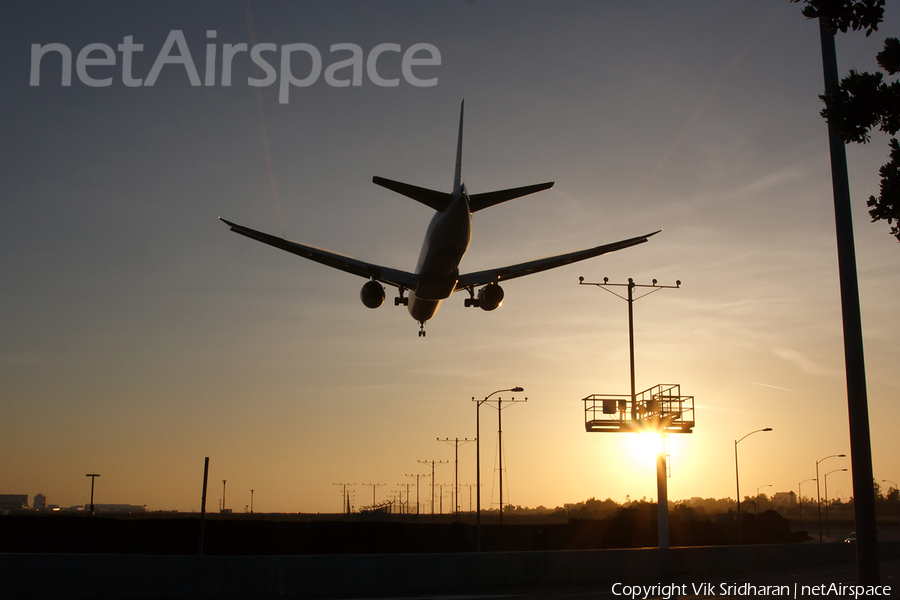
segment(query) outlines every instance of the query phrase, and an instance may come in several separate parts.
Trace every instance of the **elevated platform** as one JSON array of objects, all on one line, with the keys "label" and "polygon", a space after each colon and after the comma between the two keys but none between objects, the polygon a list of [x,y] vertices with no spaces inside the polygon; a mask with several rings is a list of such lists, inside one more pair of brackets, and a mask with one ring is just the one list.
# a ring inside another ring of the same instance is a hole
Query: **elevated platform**
[{"label": "elevated platform", "polygon": [[682,395],[679,384],[660,384],[636,394],[634,398],[628,395],[593,394],[583,399],[585,414],[585,426],[587,432],[635,432],[654,431],[660,433],[691,433],[694,426],[694,397]]}]

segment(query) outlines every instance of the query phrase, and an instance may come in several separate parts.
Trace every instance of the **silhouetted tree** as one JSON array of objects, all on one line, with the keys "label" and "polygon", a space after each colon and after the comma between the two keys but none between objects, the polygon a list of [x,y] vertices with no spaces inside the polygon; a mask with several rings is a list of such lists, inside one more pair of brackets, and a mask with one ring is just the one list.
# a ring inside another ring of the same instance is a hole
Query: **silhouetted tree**
[{"label": "silhouetted tree", "polygon": [[[868,143],[870,131],[876,128],[893,136],[900,130],[900,82],[885,83],[883,73],[858,72],[852,69],[849,75],[841,80],[840,84],[819,97],[827,104],[820,114],[832,125],[843,142]],[[867,36],[876,31],[884,12],[884,0],[847,1],[839,0],[808,0],[802,12],[809,18],[818,18],[833,31],[866,30]],[[886,220],[891,227],[891,232],[900,242],[900,143],[895,136],[889,142],[889,161],[878,170],[881,177],[879,197],[870,196],[867,204],[872,221]],[[886,38],[883,50],[876,55],[879,66],[890,76],[900,73],[900,39]]]}]

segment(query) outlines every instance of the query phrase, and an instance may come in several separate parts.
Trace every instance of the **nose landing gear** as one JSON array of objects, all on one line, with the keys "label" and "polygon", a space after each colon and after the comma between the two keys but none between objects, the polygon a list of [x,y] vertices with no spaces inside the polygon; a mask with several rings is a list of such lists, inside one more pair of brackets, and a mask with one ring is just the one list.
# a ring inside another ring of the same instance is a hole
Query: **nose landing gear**
[{"label": "nose landing gear", "polygon": [[425,325],[425,321],[420,321],[420,329],[418,333],[419,337],[425,337],[426,333],[424,329]]}]

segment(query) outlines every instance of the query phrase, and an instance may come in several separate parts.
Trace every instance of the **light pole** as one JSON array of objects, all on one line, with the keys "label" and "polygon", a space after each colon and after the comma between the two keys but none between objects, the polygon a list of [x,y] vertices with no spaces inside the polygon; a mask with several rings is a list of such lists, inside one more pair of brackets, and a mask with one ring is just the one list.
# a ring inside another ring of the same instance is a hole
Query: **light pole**
[{"label": "light pole", "polygon": [[374,511],[375,507],[375,496],[376,488],[380,486],[385,486],[388,484],[382,483],[374,483],[365,484],[364,482],[363,486],[372,486],[373,488],[373,503],[372,507]]},{"label": "light pole", "polygon": [[759,516],[760,498],[760,490],[764,487],[773,487],[772,484],[767,484],[760,486],[757,488],[756,505],[756,514],[757,518]]},{"label": "light pole", "polygon": [[228,480],[223,480],[223,495],[221,508],[221,512],[225,514],[225,491],[226,481]]},{"label": "light pole", "polygon": [[822,535],[821,502],[821,496],[819,488],[819,464],[827,459],[835,457],[846,457],[846,454],[837,454],[833,455],[830,455],[816,461],[816,470],[817,492],[817,497],[818,519],[820,544],[823,540]]},{"label": "light pole", "polygon": [[801,489],[802,483],[815,480],[815,478],[811,478],[801,481],[798,485],[798,504],[800,525],[802,530],[803,525],[802,512],[802,498]]},{"label": "light pole", "polygon": [[432,480],[431,493],[431,515],[434,516],[434,498],[435,476],[435,464],[445,464],[450,461],[438,461],[434,460],[428,461],[419,460],[418,463],[427,464],[432,464],[432,472],[431,476]]},{"label": "light pole", "polygon": [[828,504],[827,481],[827,476],[835,472],[847,471],[846,467],[842,469],[836,469],[828,472],[824,475],[825,501],[826,527],[826,536],[830,537],[829,523],[828,512]]},{"label": "light pole", "polygon": [[517,386],[513,388],[497,390],[488,395],[482,400],[477,400],[472,396],[472,401],[476,402],[476,551],[481,551],[481,531],[480,508],[480,411],[480,407],[483,403],[487,402],[490,397],[498,393],[505,392],[523,392],[524,388]]},{"label": "light pole", "polygon": [[420,512],[419,509],[420,504],[419,501],[419,477],[429,477],[429,474],[406,474],[407,477],[416,477],[416,484],[415,484],[417,491],[417,506],[416,515],[418,516]]},{"label": "light pole", "polygon": [[736,477],[737,499],[737,523],[738,529],[739,545],[742,545],[742,535],[741,512],[741,501],[739,487],[739,477],[738,454],[738,444],[749,436],[759,432],[765,432],[772,431],[772,428],[767,427],[762,429],[756,430],[749,433],[734,442],[735,450],[735,467]]},{"label": "light pole", "polygon": [[93,518],[94,512],[94,482],[95,478],[100,476],[100,474],[91,473],[85,475],[91,478],[91,490],[90,505],[90,509],[89,516]]},{"label": "light pole", "polygon": [[449,438],[437,438],[437,441],[442,441],[448,443],[453,443],[455,448],[455,466],[454,489],[455,499],[453,512],[458,518],[459,504],[458,461],[458,448],[461,443],[465,444],[476,440],[465,438],[462,439],[458,438],[451,439]]},{"label": "light pole", "polygon": [[250,513],[253,514],[253,497],[254,491],[255,490],[251,489],[251,496],[250,509]]}]

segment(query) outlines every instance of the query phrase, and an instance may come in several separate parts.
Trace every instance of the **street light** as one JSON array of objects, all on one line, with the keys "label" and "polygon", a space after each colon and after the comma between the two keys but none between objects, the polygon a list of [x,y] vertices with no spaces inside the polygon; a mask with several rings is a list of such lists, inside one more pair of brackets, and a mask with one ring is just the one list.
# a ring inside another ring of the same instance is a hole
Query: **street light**
[{"label": "street light", "polygon": [[100,476],[100,474],[91,473],[85,475],[91,478],[91,490],[90,509],[89,516],[93,518],[94,512],[94,482],[95,478]]},{"label": "street light", "polygon": [[760,485],[757,489],[756,506],[756,515],[758,518],[759,514],[759,508],[760,504],[759,500],[760,494],[760,489],[764,487],[773,487],[772,484],[766,484],[761,486]]},{"label": "street light", "polygon": [[819,464],[827,459],[835,457],[846,457],[846,454],[836,454],[827,456],[822,459],[816,461],[816,470],[817,492],[818,524],[819,522],[819,532],[820,544],[823,540],[822,535],[821,504],[821,495],[819,489]]},{"label": "street light", "polygon": [[800,525],[801,530],[803,526],[802,511],[802,496],[801,489],[802,483],[815,480],[815,478],[811,478],[801,481],[798,485],[798,505]]},{"label": "street light", "polygon": [[734,442],[735,448],[735,465],[736,477],[737,499],[737,522],[739,538],[739,545],[742,545],[741,509],[740,508],[741,501],[739,487],[738,447],[738,444],[750,435],[760,432],[767,432],[772,431],[772,428],[767,427],[762,429],[756,430],[749,433]]},{"label": "street light", "polygon": [[830,471],[824,475],[825,499],[826,526],[826,536],[830,537],[829,525],[828,510],[828,505],[827,482],[827,476],[832,473],[841,471],[845,472],[849,469],[844,468],[842,469],[837,469]]},{"label": "street light", "polygon": [[474,396],[471,400],[476,402],[476,551],[481,551],[481,531],[480,508],[480,488],[481,490],[480,478],[480,407],[483,403],[487,402],[490,397],[498,393],[505,392],[523,392],[524,388],[517,386],[513,388],[497,390],[488,395],[482,400],[476,400]]}]

